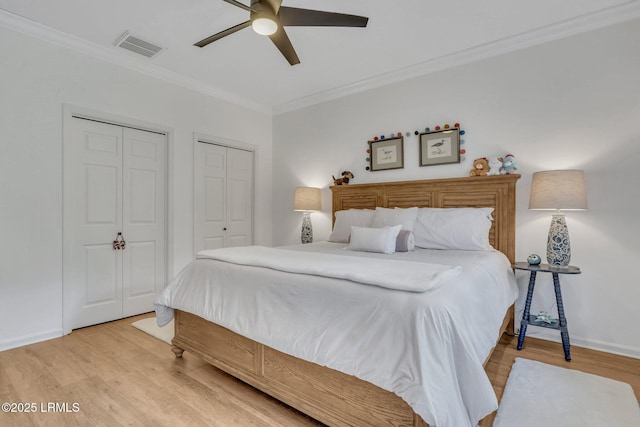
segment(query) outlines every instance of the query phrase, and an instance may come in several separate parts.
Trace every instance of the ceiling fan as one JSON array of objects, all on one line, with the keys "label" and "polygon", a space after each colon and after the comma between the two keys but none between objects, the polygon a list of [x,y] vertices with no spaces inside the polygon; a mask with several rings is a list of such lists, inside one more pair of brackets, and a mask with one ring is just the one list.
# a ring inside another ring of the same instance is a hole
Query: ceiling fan
[{"label": "ceiling fan", "polygon": [[301,63],[284,29],[285,26],[323,26],[346,27],[366,27],[368,21],[367,17],[345,14],[281,6],[282,0],[251,0],[250,7],[235,0],[223,0],[226,2],[250,12],[250,19],[246,21],[204,39],[194,44],[194,46],[203,47],[224,37],[250,26],[259,34],[268,36],[292,66]]}]

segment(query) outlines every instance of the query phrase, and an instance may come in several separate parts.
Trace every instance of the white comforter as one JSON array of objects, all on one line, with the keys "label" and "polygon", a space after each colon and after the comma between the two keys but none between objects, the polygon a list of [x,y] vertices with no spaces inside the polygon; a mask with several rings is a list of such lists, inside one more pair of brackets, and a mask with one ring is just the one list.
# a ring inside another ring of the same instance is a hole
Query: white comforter
[{"label": "white comforter", "polygon": [[283,352],[360,378],[399,395],[431,426],[444,427],[475,426],[478,421],[497,408],[497,400],[482,365],[498,337],[498,331],[505,313],[517,296],[517,287],[508,260],[500,252],[422,250],[388,255],[345,251],[343,245],[324,242],[285,248],[304,251],[329,253],[382,260],[391,259],[462,267],[462,273],[433,290],[422,293],[401,291],[313,275],[286,273],[263,267],[251,267],[210,259],[199,259],[191,263],[177,276],[156,301],[157,322],[162,326],[171,320],[174,308],[192,313]]},{"label": "white comforter", "polygon": [[347,257],[342,254],[313,253],[297,250],[291,250],[259,246],[250,246],[200,251],[196,258],[212,259],[237,264],[269,268],[286,272],[321,276],[348,280],[358,283],[384,287],[390,289],[417,292],[424,292],[433,290],[461,272],[461,267],[436,264],[396,260],[387,260],[383,262],[379,260],[360,257]]}]

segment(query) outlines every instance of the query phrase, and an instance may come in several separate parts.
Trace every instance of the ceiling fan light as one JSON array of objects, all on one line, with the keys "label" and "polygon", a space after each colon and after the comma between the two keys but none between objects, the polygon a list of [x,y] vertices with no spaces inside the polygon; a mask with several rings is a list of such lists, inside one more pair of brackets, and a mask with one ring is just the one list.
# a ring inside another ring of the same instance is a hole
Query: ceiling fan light
[{"label": "ceiling fan light", "polygon": [[273,20],[267,17],[260,17],[252,20],[251,24],[254,31],[259,34],[268,36],[274,34],[278,28],[278,24]]}]

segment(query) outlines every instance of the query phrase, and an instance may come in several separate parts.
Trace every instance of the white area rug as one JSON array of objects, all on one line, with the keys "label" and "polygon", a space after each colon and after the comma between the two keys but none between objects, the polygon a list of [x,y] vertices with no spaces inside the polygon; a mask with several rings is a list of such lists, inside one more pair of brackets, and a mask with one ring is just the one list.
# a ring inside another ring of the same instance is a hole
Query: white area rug
[{"label": "white area rug", "polygon": [[590,426],[607,427],[640,427],[640,408],[633,391],[629,384],[582,372],[553,366],[539,362],[516,358],[507,382],[497,415],[493,427],[586,427]]},{"label": "white area rug", "polygon": [[166,325],[160,329],[157,325],[156,317],[151,317],[137,321],[132,323],[132,326],[169,344],[171,344],[171,341],[174,335],[174,321],[172,320]]}]

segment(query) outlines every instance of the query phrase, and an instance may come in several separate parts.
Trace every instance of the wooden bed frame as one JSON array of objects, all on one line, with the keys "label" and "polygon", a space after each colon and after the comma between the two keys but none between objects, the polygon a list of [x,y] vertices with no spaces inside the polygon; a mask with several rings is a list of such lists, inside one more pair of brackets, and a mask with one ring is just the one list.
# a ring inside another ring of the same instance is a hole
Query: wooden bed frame
[{"label": "wooden bed frame", "polygon": [[[226,372],[326,424],[333,426],[428,426],[402,399],[395,394],[352,376],[282,353],[187,312],[175,310],[175,332],[172,349],[178,358],[186,350]],[[515,252],[515,185],[520,175],[461,178],[331,186],[333,195],[332,212],[335,221],[335,211],[353,208],[397,207],[494,207],[494,221],[490,233],[490,240],[494,248],[504,253],[513,264]],[[500,336],[513,321],[513,306],[507,312],[500,331]]]}]

